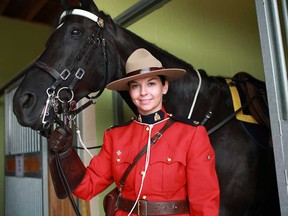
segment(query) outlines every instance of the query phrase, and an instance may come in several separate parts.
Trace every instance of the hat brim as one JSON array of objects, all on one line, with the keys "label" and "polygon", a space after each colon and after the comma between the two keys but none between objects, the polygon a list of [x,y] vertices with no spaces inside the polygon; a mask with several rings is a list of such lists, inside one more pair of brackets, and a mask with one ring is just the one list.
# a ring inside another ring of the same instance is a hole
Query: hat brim
[{"label": "hat brim", "polygon": [[166,77],[167,81],[171,81],[180,78],[185,75],[186,71],[183,69],[173,68],[170,68],[166,69],[162,69],[151,71],[146,72],[131,76],[126,77],[118,80],[116,80],[110,83],[106,86],[107,89],[121,91],[125,91],[129,90],[128,82],[129,82],[136,79],[143,78],[151,76],[163,75]]}]

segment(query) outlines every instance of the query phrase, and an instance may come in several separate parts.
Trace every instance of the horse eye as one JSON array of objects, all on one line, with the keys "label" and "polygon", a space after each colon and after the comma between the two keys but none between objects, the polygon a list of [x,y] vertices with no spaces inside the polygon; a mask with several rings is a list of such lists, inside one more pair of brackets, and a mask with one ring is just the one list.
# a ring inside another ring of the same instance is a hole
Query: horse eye
[{"label": "horse eye", "polygon": [[78,38],[82,36],[82,31],[78,28],[73,28],[70,33],[71,36],[74,37]]}]

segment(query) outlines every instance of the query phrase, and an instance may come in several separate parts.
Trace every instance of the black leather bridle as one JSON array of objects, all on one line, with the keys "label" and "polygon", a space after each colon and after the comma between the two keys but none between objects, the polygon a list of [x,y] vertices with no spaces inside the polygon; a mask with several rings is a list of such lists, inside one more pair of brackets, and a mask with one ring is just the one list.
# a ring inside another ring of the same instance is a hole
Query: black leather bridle
[{"label": "black leather bridle", "polygon": [[[84,10],[80,9],[71,9],[63,12],[60,18],[59,25],[60,27],[64,18],[71,15],[78,16],[82,16],[95,22],[96,22],[99,28],[96,34],[92,33],[88,39],[89,43],[97,47],[101,46],[102,53],[103,55],[105,79],[104,80],[104,86],[102,86],[95,96],[88,96],[87,94],[88,101],[84,104],[78,108],[76,108],[76,103],[74,99],[74,94],[73,89],[75,85],[78,81],[82,79],[85,74],[85,70],[83,68],[79,67],[73,75],[67,67],[61,72],[51,67],[46,63],[38,59],[34,63],[35,66],[43,70],[53,77],[56,81],[46,90],[47,98],[46,103],[40,116],[44,130],[49,129],[54,122],[50,122],[52,113],[56,114],[54,120],[59,124],[59,118],[57,116],[61,104],[67,103],[68,107],[68,112],[66,113],[70,116],[75,116],[90,105],[95,103],[96,98],[97,98],[104,92],[107,76],[107,64],[106,43],[100,31],[104,28],[104,20],[100,18],[94,14]],[[67,82],[68,78],[71,80],[70,84],[63,87],[61,84],[65,81]],[[71,79],[72,75],[74,77]]]},{"label": "black leather bridle", "polygon": [[[101,46],[102,54],[103,54],[105,78],[104,81],[104,86],[102,86],[95,96],[88,96],[87,94],[88,101],[77,109],[76,105],[76,101],[74,99],[74,93],[73,89],[77,82],[82,79],[85,74],[85,70],[83,68],[79,67],[73,75],[66,67],[61,73],[55,69],[51,67],[42,61],[38,60],[35,61],[34,65],[39,68],[43,70],[52,76],[55,80],[53,84],[46,90],[47,98],[46,103],[40,116],[44,130],[46,131],[50,130],[53,123],[56,123],[64,127],[68,124],[67,122],[71,119],[75,119],[75,116],[92,104],[94,104],[96,99],[101,95],[104,90],[106,86],[107,78],[107,67],[106,44],[105,40],[100,32],[104,27],[104,20],[96,15],[90,12],[80,9],[71,9],[63,12],[60,18],[59,23],[59,28],[60,28],[64,18],[71,15],[84,17],[93,21],[98,25],[98,30],[96,34],[97,35],[91,34],[88,39],[90,44],[92,44],[98,47]],[[56,163],[59,174],[64,188],[72,205],[75,212],[77,216],[81,216],[80,212],[76,204],[62,168],[61,160],[58,153],[55,153]],[[63,112],[63,121],[58,117],[61,107]],[[65,80],[66,84],[68,79],[72,80],[68,85],[64,86],[62,84]],[[50,121],[51,115],[54,115],[51,123]],[[87,50],[83,50],[84,52]]]}]

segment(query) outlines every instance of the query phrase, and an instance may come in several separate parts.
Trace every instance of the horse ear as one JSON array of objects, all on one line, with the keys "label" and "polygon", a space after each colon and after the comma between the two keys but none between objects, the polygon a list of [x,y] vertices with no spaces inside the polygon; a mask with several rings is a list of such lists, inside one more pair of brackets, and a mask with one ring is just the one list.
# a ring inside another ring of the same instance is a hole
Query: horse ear
[{"label": "horse ear", "polygon": [[61,0],[60,3],[61,1],[61,6],[62,10],[65,10],[69,8],[69,2],[68,4],[67,0]]},{"label": "horse ear", "polygon": [[61,0],[61,8],[64,10],[66,10],[72,7],[79,6],[80,2],[79,4],[79,0]]},{"label": "horse ear", "polygon": [[96,5],[93,0],[80,0],[81,6],[85,9],[91,12],[97,12],[99,11]]}]

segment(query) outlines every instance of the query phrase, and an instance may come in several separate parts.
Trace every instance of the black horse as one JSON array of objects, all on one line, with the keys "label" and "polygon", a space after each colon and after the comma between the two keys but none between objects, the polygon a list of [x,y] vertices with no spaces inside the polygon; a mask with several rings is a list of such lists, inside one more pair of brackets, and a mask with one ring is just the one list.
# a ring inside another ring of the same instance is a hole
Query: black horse
[{"label": "black horse", "polygon": [[[176,67],[185,69],[187,73],[184,78],[171,82],[169,90],[164,102],[164,106],[168,112],[191,119],[195,123],[204,124],[209,132],[212,145],[216,153],[216,166],[220,184],[221,196],[220,216],[266,215],[273,216],[280,215],[272,149],[269,140],[270,131],[267,107],[265,103],[265,84],[242,72],[237,74],[229,81],[221,77],[209,77],[203,70],[197,71],[189,64],[183,61],[125,29],[115,24],[109,16],[98,10],[93,1],[81,0],[81,8],[65,10],[60,19],[60,23],[47,42],[46,49],[41,55],[27,70],[26,76],[19,86],[14,96],[14,112],[20,124],[33,129],[42,131],[50,127],[56,116],[55,113],[61,112],[55,104],[56,92],[68,92],[68,100],[77,102],[92,92],[102,92],[107,83],[125,76],[125,62],[129,55],[137,48],[145,48],[161,61],[165,68]],[[238,115],[252,113],[259,124],[243,122],[237,119],[231,95],[231,88],[238,89],[238,93],[244,105],[238,111]],[[135,110],[127,92],[118,92],[134,112]],[[193,109],[190,108],[194,98],[196,103]],[[200,91],[196,94],[198,86]]]}]

